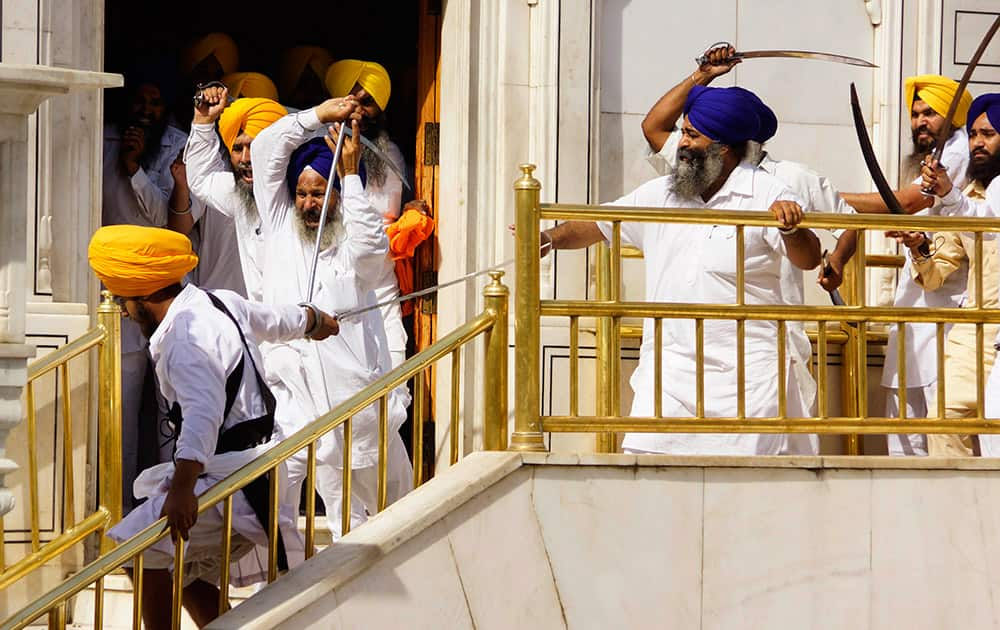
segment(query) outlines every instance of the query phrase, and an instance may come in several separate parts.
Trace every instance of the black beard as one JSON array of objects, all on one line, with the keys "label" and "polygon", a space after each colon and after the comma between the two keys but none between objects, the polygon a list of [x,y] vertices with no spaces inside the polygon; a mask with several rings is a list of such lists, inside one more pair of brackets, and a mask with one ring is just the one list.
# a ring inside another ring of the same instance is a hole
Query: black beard
[{"label": "black beard", "polygon": [[697,198],[715,182],[720,176],[724,167],[721,151],[721,145],[714,143],[705,150],[698,150],[686,148],[678,148],[677,153],[678,160],[674,178],[674,189],[679,195],[689,198]]},{"label": "black beard", "polygon": [[975,181],[986,188],[1000,173],[1000,151],[996,154],[989,154],[985,160],[976,160],[971,154],[969,165],[967,169],[967,175],[970,180]]},{"label": "black beard", "polygon": [[139,326],[144,336],[149,340],[156,331],[159,324],[153,315],[143,302],[136,300],[136,310],[135,317],[132,318]]},{"label": "black beard", "polygon": [[930,133],[930,129],[925,125],[921,125],[920,127],[911,131],[911,135],[913,146],[913,155],[930,153],[934,151],[936,143],[936,139],[933,135],[927,140],[920,139],[919,134],[922,132]]},{"label": "black beard", "polygon": [[246,217],[251,225],[256,226],[259,221],[259,214],[253,191],[253,185],[248,183],[243,180],[239,173],[233,171],[235,190],[240,201]]},{"label": "black beard", "polygon": [[[380,187],[384,185],[386,180],[388,168],[383,158],[366,146],[364,146],[362,152],[362,160],[365,166],[367,181],[371,182]],[[390,140],[388,134],[384,131],[370,128],[368,137],[379,149],[383,155],[388,156],[389,152]]]}]

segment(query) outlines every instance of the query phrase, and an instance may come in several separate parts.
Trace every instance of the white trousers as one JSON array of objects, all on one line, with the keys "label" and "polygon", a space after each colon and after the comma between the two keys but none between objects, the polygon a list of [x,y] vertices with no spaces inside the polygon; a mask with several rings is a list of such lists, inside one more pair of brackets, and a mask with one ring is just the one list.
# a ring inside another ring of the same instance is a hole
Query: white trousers
[{"label": "white trousers", "polygon": [[[921,387],[906,388],[906,418],[926,418],[936,399],[937,384],[935,383]],[[924,456],[928,455],[926,434],[891,434],[887,436],[888,454],[892,456]],[[885,414],[887,418],[899,417],[899,397],[897,388],[886,388],[886,401]]]},{"label": "white trousers", "polygon": [[[328,528],[335,540],[340,538],[342,528],[343,482],[342,469],[323,462],[317,458],[316,471],[316,489],[323,501],[326,511]],[[352,530],[377,512],[378,470],[377,465],[359,468],[352,468],[350,506]],[[387,505],[391,504],[412,490],[412,468],[404,445],[398,432],[392,432],[388,441],[387,489]],[[297,512],[301,494],[301,487],[307,472],[307,450],[303,449],[287,460],[290,487],[289,500],[294,503]]]}]

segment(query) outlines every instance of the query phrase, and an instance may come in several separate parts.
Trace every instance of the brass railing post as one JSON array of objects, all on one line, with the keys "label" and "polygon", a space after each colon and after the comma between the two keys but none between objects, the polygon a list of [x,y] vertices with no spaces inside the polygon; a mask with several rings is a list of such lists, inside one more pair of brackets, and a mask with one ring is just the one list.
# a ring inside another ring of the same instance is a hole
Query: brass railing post
[{"label": "brass railing post", "polygon": [[[107,334],[98,351],[98,369],[99,381],[98,404],[99,461],[98,474],[99,504],[107,510],[111,525],[122,519],[122,450],[121,427],[122,422],[121,399],[121,309],[113,300],[110,292],[102,291],[101,302],[97,311],[97,323]],[[101,541],[101,553],[109,551],[114,545],[110,538],[103,537]]]},{"label": "brass railing post", "polygon": [[540,424],[540,259],[540,194],[541,184],[531,175],[536,166],[529,164],[520,164],[522,175],[515,183],[516,229],[515,372],[518,391],[515,401],[515,427],[510,442],[510,449],[518,451],[545,451],[545,446]]},{"label": "brass railing post", "polygon": [[[620,409],[615,408],[614,389],[620,381],[619,370],[621,365],[614,359],[617,355],[614,347],[616,343],[620,345],[621,341],[611,318],[599,318],[596,324],[595,357],[596,361],[596,397],[595,401],[597,414],[605,416],[616,416],[620,414]],[[598,300],[606,301],[610,299],[611,269],[611,251],[609,246],[602,242],[595,245],[596,296]],[[600,453],[614,453],[618,449],[615,432],[602,432],[595,435],[595,450]]]},{"label": "brass railing post", "polygon": [[507,427],[508,420],[508,309],[509,289],[502,282],[503,270],[490,271],[491,282],[483,290],[485,309],[495,317],[492,328],[485,333],[486,350],[484,360],[484,450],[506,450],[508,445]]}]

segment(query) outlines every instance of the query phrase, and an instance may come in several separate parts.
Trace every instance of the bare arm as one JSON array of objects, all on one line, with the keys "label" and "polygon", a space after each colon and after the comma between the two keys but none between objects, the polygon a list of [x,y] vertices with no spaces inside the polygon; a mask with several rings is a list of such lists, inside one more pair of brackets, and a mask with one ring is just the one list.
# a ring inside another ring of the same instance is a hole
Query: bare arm
[{"label": "bare arm", "polygon": [[[555,250],[562,249],[580,249],[585,248],[595,243],[605,240],[602,232],[594,222],[578,221],[569,221],[542,232],[541,237],[542,251],[543,255],[551,249]],[[544,248],[547,243],[550,248]]]},{"label": "bare arm", "polygon": [[[910,184],[898,190],[894,193],[904,211],[909,215],[931,207],[934,202],[933,197],[923,194],[917,184]],[[887,213],[888,209],[881,196],[876,192],[869,193],[841,193],[841,196],[847,204],[851,206],[859,213]]]},{"label": "bare arm", "polygon": [[648,112],[641,125],[643,133],[649,145],[654,152],[660,151],[673,131],[678,119],[681,115],[687,96],[695,85],[707,86],[714,78],[730,71],[740,60],[724,64],[722,61],[732,56],[736,51],[731,47],[722,47],[705,52],[709,60],[663,95]]},{"label": "bare arm", "polygon": [[820,270],[819,285],[827,291],[832,291],[840,286],[843,281],[843,270],[856,251],[857,241],[857,232],[853,230],[846,230],[839,237],[834,251],[829,260],[829,267]]}]

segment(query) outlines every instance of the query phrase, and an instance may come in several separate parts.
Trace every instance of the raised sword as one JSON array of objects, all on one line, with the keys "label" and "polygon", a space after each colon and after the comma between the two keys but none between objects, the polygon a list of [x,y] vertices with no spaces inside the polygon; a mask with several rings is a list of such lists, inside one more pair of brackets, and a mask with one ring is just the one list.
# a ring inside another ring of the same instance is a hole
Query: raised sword
[{"label": "raised sword", "polygon": [[[769,58],[789,58],[825,61],[869,68],[878,68],[875,64],[861,58],[831,53],[812,51],[776,49],[769,50],[737,51],[722,63],[730,62],[740,59]],[[731,43],[723,41],[714,44],[708,48],[709,51],[723,47],[732,47]],[[708,55],[702,55],[696,58],[696,62],[700,65],[708,63]]]}]

